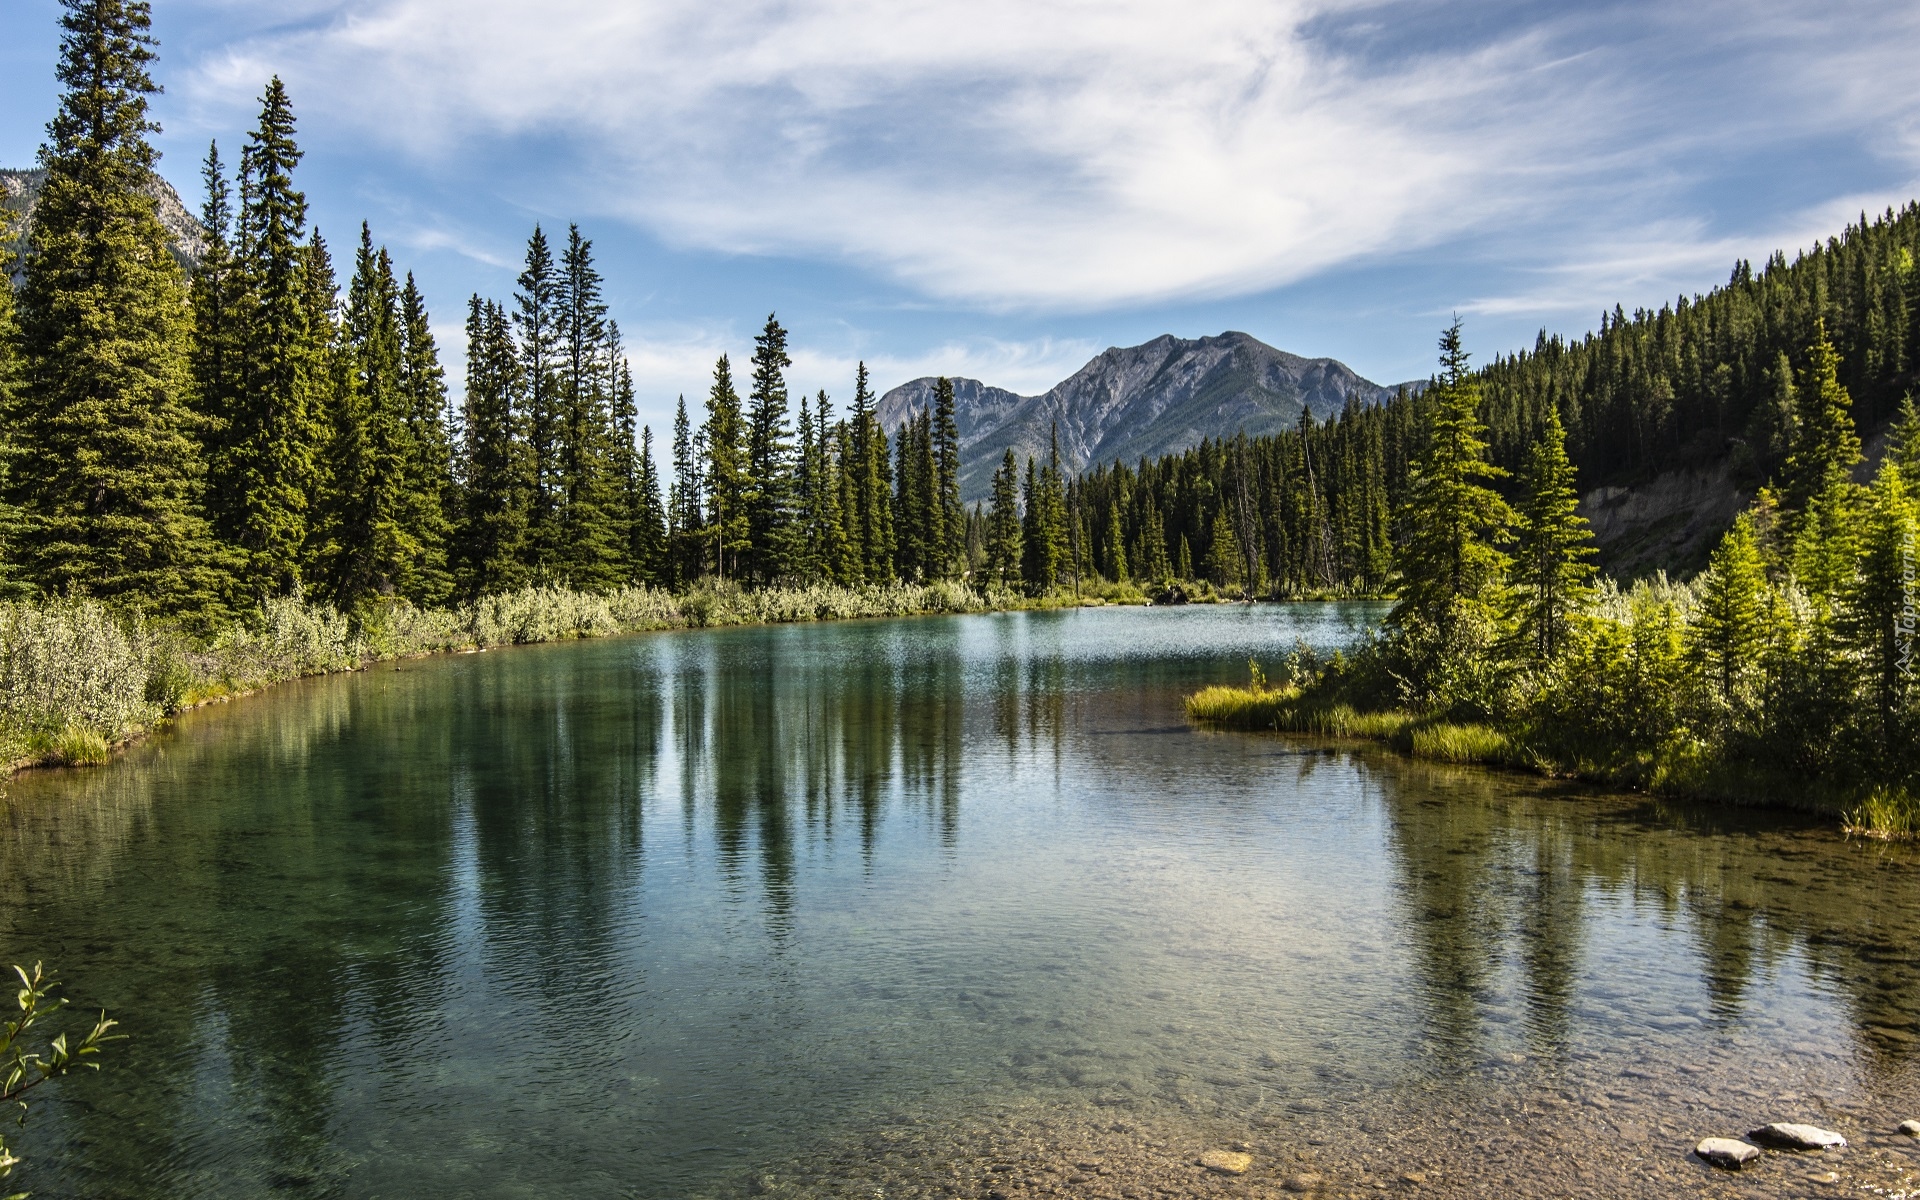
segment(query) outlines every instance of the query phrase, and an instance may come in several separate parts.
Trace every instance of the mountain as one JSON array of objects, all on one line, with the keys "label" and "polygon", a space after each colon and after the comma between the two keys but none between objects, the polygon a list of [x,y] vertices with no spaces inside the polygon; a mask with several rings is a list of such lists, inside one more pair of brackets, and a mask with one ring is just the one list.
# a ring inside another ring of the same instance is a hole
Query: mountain
[{"label": "mountain", "polygon": [[[1188,340],[1165,335],[1137,347],[1108,349],[1043,395],[1025,397],[969,379],[953,379],[962,453],[961,492],[968,504],[990,497],[992,475],[1009,447],[1023,464],[1026,457],[1044,458],[1056,423],[1063,466],[1074,474],[1096,464],[1180,452],[1207,438],[1268,434],[1297,424],[1303,403],[1318,421],[1340,411],[1351,395],[1370,405],[1385,401],[1395,389],[1372,383],[1334,359],[1303,357],[1278,350],[1242,332]],[[889,434],[932,402],[936,380],[929,376],[898,386],[881,397],[877,415]]]},{"label": "mountain", "polygon": [[[17,219],[12,240],[0,244],[0,249],[12,262],[17,281],[21,252],[25,249],[27,233],[39,192],[46,176],[43,168],[27,169],[0,169],[0,210]],[[174,255],[185,268],[191,269],[204,251],[206,235],[203,227],[186,207],[173,187],[158,174],[152,174],[148,191],[157,202],[159,217],[169,236]]]}]

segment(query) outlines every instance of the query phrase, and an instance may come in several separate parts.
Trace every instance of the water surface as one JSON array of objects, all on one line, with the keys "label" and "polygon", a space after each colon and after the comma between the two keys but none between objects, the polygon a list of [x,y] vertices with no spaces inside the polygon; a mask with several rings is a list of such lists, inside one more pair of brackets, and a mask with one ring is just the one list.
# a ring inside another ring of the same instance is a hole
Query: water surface
[{"label": "water surface", "polygon": [[[1745,1119],[1820,1119],[1867,1131],[1909,1115],[1920,1014],[1920,880],[1907,853],[1841,839],[1808,820],[1666,806],[1519,777],[1418,765],[1366,747],[1195,730],[1181,718],[1180,697],[1304,641],[1346,644],[1377,608],[1328,605],[1079,611],[672,633],[427,660],[293,685],[194,715],[105,769],[16,778],[0,831],[0,959],[56,963],[80,1003],[108,1006],[132,1034],[100,1076],[65,1086],[17,1137],[35,1196],[660,1197],[766,1191],[976,1195],[1124,1187],[1128,1172],[1173,1172],[1195,1147],[1243,1136],[1273,1177],[1313,1160],[1337,1183],[1396,1179],[1347,1150],[1366,1141],[1431,1164],[1409,1187],[1460,1179],[1450,1152],[1530,1114],[1592,1147],[1632,1145],[1679,1187],[1685,1146]],[[982,1174],[1029,1145],[1035,1150],[1110,1166]],[[1619,1187],[1568,1175],[1547,1192]]]}]

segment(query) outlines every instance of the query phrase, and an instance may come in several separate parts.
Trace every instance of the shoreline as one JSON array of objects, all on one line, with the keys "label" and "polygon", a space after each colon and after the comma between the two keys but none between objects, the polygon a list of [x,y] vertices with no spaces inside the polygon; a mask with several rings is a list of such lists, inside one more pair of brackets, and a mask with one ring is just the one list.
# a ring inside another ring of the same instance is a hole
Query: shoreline
[{"label": "shoreline", "polygon": [[[191,672],[168,703],[147,702],[140,716],[106,732],[82,717],[40,718],[38,730],[15,735],[35,748],[7,759],[1,779],[28,772],[99,766],[191,711],[248,697],[295,680],[362,671],[387,663],[532,645],[653,633],[857,620],[1107,607],[1183,607],[1187,605],[1329,603],[1357,597],[1256,601],[1185,592],[1175,604],[1158,605],[1132,585],[1091,584],[1085,592],[1032,597],[991,585],[984,593],[963,583],[944,583],[744,590],[724,585],[673,593],[644,587],[603,595],[537,587],[485,598],[460,608],[421,610],[402,605],[365,619],[357,635],[348,632],[346,619],[331,610],[279,600],[262,615],[258,632],[233,626],[198,647],[166,642],[163,630],[156,646],[92,646],[93,652],[138,660],[123,665],[148,672],[138,691],[151,694],[156,672],[171,669]],[[68,604],[91,622],[94,642],[128,641],[114,626],[121,619],[91,601],[26,603],[42,616]],[[152,633],[135,621],[136,636]]]},{"label": "shoreline", "polygon": [[1628,767],[1566,761],[1495,723],[1453,722],[1403,709],[1361,712],[1346,704],[1320,701],[1298,687],[1212,685],[1188,696],[1184,705],[1190,721],[1223,730],[1349,739],[1382,745],[1407,758],[1522,773],[1550,780],[1568,780],[1673,800],[1808,813],[1838,820],[1841,834],[1894,843],[1920,840],[1915,833],[1881,829],[1859,822],[1862,800],[1807,790],[1793,796],[1786,780],[1733,769],[1691,766],[1690,778],[1677,778],[1686,764],[1632,760]]}]

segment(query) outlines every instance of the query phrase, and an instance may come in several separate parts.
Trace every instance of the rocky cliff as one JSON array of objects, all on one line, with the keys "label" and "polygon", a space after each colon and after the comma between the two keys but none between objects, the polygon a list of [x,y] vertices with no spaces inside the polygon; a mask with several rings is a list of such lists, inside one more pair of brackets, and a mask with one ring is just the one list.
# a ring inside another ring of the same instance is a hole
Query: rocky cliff
[{"label": "rocky cliff", "polygon": [[[150,177],[148,192],[156,201],[161,222],[168,234],[175,257],[188,269],[197,263],[205,247],[205,230],[184,204],[174,188],[163,178],[156,174]],[[13,238],[4,246],[16,277],[35,205],[45,176],[45,169],[0,169],[0,208],[14,217]]]}]

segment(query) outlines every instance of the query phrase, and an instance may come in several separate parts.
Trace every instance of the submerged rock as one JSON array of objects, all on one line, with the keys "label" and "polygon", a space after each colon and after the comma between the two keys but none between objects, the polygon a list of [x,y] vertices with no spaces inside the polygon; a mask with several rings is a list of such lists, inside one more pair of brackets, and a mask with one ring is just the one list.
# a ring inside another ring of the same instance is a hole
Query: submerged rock
[{"label": "submerged rock", "polygon": [[1920,1120],[1908,1120],[1903,1122],[1897,1127],[1899,1132],[1913,1137],[1920,1138]]},{"label": "submerged rock", "polygon": [[1287,1192],[1298,1193],[1306,1193],[1314,1190],[1321,1186],[1322,1177],[1315,1173],[1304,1173],[1291,1176],[1284,1181],[1282,1186]]},{"label": "submerged rock", "polygon": [[1198,1158],[1197,1165],[1220,1174],[1239,1176],[1246,1174],[1252,1165],[1252,1156],[1246,1153],[1226,1150],[1209,1150]]},{"label": "submerged rock", "polygon": [[1736,1171],[1761,1155],[1760,1149],[1745,1142],[1726,1138],[1706,1138],[1695,1148],[1695,1155],[1713,1166]]},{"label": "submerged rock", "polygon": [[1840,1134],[1809,1125],[1777,1122],[1752,1131],[1748,1135],[1749,1139],[1778,1148],[1796,1150],[1819,1150],[1831,1147],[1843,1147],[1847,1145],[1846,1139]]}]

